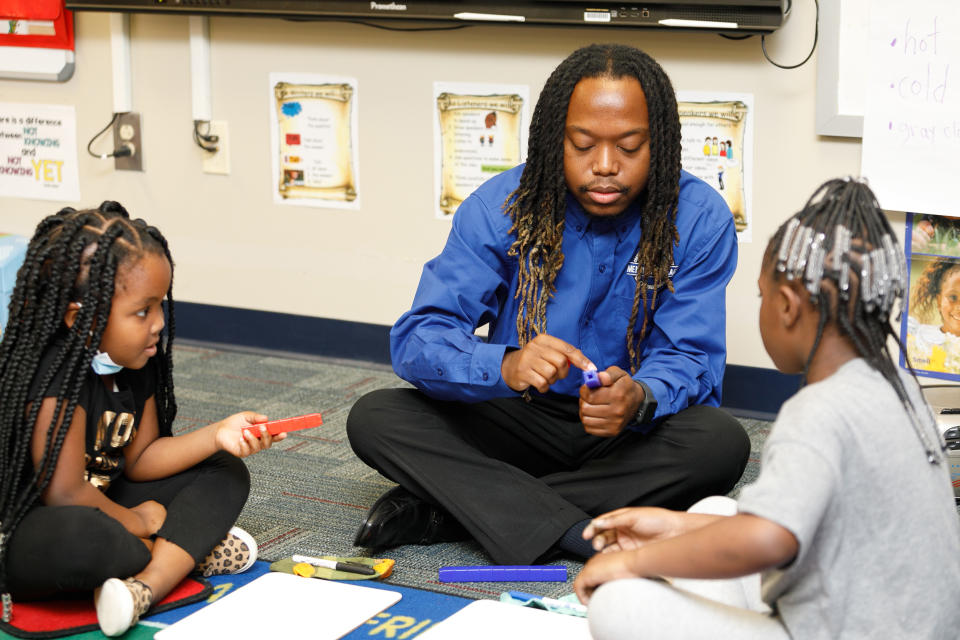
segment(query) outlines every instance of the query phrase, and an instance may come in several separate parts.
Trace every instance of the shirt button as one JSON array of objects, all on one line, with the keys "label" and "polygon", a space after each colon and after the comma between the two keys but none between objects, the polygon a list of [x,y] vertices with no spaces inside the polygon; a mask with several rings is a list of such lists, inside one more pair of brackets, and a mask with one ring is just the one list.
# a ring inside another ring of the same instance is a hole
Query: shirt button
[{"label": "shirt button", "polygon": [[443,375],[443,371],[442,368],[438,368],[437,371],[437,375],[441,376]]},{"label": "shirt button", "polygon": [[483,372],[482,377],[483,380],[486,381],[489,379],[489,375],[487,372]]},{"label": "shirt button", "polygon": [[583,227],[582,224],[578,224],[576,227],[577,232],[583,231],[582,230]]},{"label": "shirt button", "polygon": [[600,273],[604,273],[605,271],[605,265],[601,264],[599,267],[599,271]]}]

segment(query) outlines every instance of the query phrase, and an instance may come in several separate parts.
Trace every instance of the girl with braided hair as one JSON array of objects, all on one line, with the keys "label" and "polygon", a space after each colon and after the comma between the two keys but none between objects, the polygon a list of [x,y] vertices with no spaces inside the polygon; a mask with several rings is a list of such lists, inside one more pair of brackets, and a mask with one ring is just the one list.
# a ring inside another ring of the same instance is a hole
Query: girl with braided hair
[{"label": "girl with braided hair", "polygon": [[760,331],[766,350],[780,371],[803,374],[806,386],[783,405],[765,445],[759,478],[741,491],[739,502],[715,495],[686,512],[649,508],[622,509],[597,517],[583,534],[601,552],[588,561],[573,585],[581,601],[588,602],[591,633],[596,640],[693,638],[822,639],[882,637],[955,638],[960,619],[955,599],[960,590],[960,529],[941,438],[912,370],[897,370],[887,344],[898,339],[890,321],[907,285],[904,257],[883,211],[865,182],[837,179],[823,184],[800,211],[779,228],[767,247],[760,274]]},{"label": "girl with braided hair", "polygon": [[[355,545],[376,548],[473,536],[499,564],[526,564],[560,552],[583,558],[593,552],[580,535],[592,515],[629,504],[652,504],[684,508],[709,494],[729,492],[739,479],[749,454],[749,442],[740,423],[718,408],[725,361],[725,288],[736,266],[736,235],[732,215],[717,191],[680,169],[680,115],[667,73],[649,56],[631,46],[594,45],[575,51],[555,69],[544,86],[531,120],[527,162],[488,181],[466,199],[455,214],[449,238],[440,255],[426,265],[411,309],[398,320],[390,335],[394,371],[417,388],[378,390],[359,399],[346,424],[352,448],[364,462],[398,484],[373,504],[355,539]],[[578,369],[600,369],[598,389],[582,385]],[[485,339],[475,332],[489,324]]]},{"label": "girl with braided hair", "polygon": [[174,337],[173,264],[164,235],[141,220],[131,220],[123,206],[109,200],[96,209],[78,211],[67,208],[41,222],[29,244],[10,304],[10,317],[0,345],[0,583],[5,621],[15,614],[13,602],[95,590],[96,616],[105,635],[121,635],[193,570],[209,575],[242,571],[256,560],[256,544],[249,534],[233,526],[249,492],[249,474],[240,458],[269,447],[274,440],[262,427],[260,439],[242,430],[267,418],[248,411],[174,438],[170,429],[176,413],[171,345]]}]

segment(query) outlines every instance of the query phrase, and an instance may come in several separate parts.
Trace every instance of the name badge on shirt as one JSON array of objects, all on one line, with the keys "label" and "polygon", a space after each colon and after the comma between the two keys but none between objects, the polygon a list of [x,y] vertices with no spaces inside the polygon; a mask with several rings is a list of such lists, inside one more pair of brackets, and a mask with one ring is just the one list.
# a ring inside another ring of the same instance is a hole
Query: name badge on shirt
[{"label": "name badge on shirt", "polygon": [[[628,264],[626,268],[626,272],[628,275],[636,277],[639,269],[639,251]],[[674,263],[671,263],[668,272],[668,278],[672,279],[678,270],[678,266]],[[654,283],[652,277],[648,279],[648,285],[652,287]],[[642,271],[639,277],[643,277]]]}]

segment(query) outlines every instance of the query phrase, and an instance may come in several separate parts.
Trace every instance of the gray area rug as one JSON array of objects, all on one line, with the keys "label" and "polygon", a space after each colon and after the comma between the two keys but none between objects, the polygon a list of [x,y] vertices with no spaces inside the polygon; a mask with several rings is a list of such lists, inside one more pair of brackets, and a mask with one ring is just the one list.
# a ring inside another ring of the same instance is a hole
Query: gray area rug
[{"label": "gray area rug", "polygon": [[[346,437],[345,422],[352,404],[362,395],[376,389],[411,385],[399,379],[386,365],[304,357],[293,354],[243,352],[182,342],[175,345],[175,385],[179,411],[173,432],[184,433],[242,410],[256,410],[274,419],[321,411],[325,423],[321,428],[295,432],[269,450],[244,459],[253,477],[250,496],[237,524],[256,537],[262,560],[275,561],[295,554],[353,556],[371,555],[367,550],[351,546],[354,535],[371,504],[394,484],[355,458]],[[572,592],[572,581],[583,564],[573,561],[557,561],[568,567],[567,583],[439,583],[438,570],[442,566],[491,564],[491,559],[473,541],[422,546],[402,546],[375,554],[397,561],[393,574],[386,582],[477,599],[497,599],[502,591],[517,589],[557,598]],[[734,496],[742,485],[753,480],[758,473],[760,448],[771,427],[768,421],[741,419],[751,439],[751,458]]]}]

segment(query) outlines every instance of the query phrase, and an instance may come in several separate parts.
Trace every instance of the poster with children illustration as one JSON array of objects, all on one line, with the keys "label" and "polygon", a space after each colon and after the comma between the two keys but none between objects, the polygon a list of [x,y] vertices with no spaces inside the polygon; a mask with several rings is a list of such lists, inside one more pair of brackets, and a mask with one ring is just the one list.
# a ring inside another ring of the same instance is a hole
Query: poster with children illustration
[{"label": "poster with children illustration", "polygon": [[[910,271],[908,296],[906,295],[906,313],[902,314],[901,339],[906,348],[906,354],[918,375],[960,381],[960,219],[931,215],[911,214],[907,215],[905,248],[908,267]],[[905,364],[901,355],[901,366]]]},{"label": "poster with children illustration", "polygon": [[740,243],[752,240],[752,185],[751,181],[753,136],[753,96],[748,94],[686,92],[678,92],[677,96],[681,127],[682,165],[685,170],[713,186],[723,197],[732,212]]},{"label": "poster with children illustration", "polygon": [[524,85],[495,85],[491,84],[435,82],[433,95],[434,111],[435,202],[437,218],[450,219],[462,201],[486,180],[524,161],[526,153],[527,128],[529,120],[529,88]]},{"label": "poster with children illustration", "polygon": [[359,196],[357,174],[357,83],[355,79],[305,74],[271,73],[269,78],[271,98],[271,127],[274,203],[339,208],[359,209]]}]

